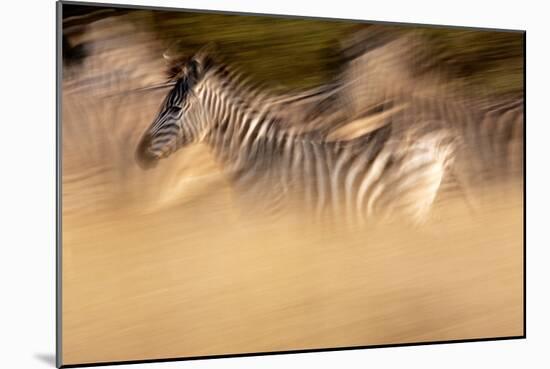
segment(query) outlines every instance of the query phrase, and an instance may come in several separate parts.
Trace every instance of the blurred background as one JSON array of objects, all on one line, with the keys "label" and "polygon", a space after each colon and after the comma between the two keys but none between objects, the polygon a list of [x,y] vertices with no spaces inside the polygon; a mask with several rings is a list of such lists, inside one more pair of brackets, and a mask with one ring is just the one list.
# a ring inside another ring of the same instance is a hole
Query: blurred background
[{"label": "blurred background", "polygon": [[[523,97],[523,35],[518,33],[389,26],[307,19],[119,9],[63,5],[62,151],[63,273],[63,350],[64,364],[346,346],[522,335],[523,145],[512,140],[505,162],[507,176],[471,188],[481,206],[472,212],[460,198],[441,198],[428,224],[418,229],[399,224],[357,229],[318,229],[290,217],[275,224],[248,217],[236,206],[229,183],[204,146],[199,145],[181,150],[152,171],[142,172],[134,162],[135,144],[157,112],[166,90],[135,91],[165,81],[166,64],[161,55],[168,49],[179,55],[190,55],[206,43],[215,42],[224,60],[279,96],[343,80],[349,81],[348,97],[335,106],[326,122],[347,122],[361,116],[375,102],[392,94],[443,95],[466,104]],[[464,161],[483,160],[478,152],[471,152]],[[522,130],[515,140],[523,141]],[[302,111],[291,112],[300,118]]]}]

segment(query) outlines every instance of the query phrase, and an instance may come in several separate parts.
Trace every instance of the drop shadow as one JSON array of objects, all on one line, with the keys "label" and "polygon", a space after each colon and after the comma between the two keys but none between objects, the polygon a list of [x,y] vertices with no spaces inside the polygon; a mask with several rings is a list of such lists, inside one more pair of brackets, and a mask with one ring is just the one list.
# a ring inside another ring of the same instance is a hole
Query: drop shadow
[{"label": "drop shadow", "polygon": [[34,358],[53,367],[57,366],[56,365],[56,358],[55,354],[47,353],[36,353],[35,355],[34,353]]}]

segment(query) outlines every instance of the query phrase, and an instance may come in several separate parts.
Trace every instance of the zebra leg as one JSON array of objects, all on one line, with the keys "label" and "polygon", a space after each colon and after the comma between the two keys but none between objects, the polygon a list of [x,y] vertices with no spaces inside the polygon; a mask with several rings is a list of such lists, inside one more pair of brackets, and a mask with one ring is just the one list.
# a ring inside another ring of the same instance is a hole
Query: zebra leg
[{"label": "zebra leg", "polygon": [[379,213],[383,214],[382,219],[389,219],[397,215],[403,217],[415,227],[424,224],[428,219],[437,196],[448,173],[454,162],[455,143],[450,134],[445,130],[435,130],[417,138],[412,145],[403,147],[395,154],[399,156],[398,164],[393,169],[387,181],[387,189],[384,194],[383,200],[378,202]]},{"label": "zebra leg", "polygon": [[438,160],[433,162],[426,164],[422,174],[414,181],[407,181],[408,186],[403,186],[396,196],[398,196],[396,210],[409,222],[414,226],[418,226],[424,224],[428,220],[432,207],[439,192],[445,173],[445,169]]},{"label": "zebra leg", "polygon": [[[455,190],[458,192],[458,196],[463,200],[468,210],[472,215],[478,212],[480,208],[480,204],[472,193],[471,190],[471,186],[468,179],[461,175],[457,174],[457,168],[453,166],[453,167],[449,169],[447,174],[448,180],[453,186],[453,190]],[[442,189],[442,192],[446,194],[448,192],[447,189]]]},{"label": "zebra leg", "polygon": [[233,182],[233,192],[235,207],[237,209],[239,218],[247,218],[252,221],[263,220],[272,222],[280,219],[288,214],[288,207],[287,194],[284,188],[268,177],[266,178],[253,178],[252,180],[243,182],[241,177],[239,182]]}]

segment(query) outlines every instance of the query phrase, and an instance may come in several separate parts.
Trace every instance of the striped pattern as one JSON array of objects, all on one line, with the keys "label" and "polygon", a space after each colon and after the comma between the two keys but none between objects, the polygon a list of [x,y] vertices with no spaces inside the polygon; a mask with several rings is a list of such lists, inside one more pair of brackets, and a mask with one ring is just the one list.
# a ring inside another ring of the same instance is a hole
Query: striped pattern
[{"label": "striped pattern", "polygon": [[524,99],[521,95],[496,98],[486,91],[474,98],[464,96],[464,81],[450,79],[449,63],[452,63],[452,56],[427,47],[421,32],[402,33],[385,26],[374,26],[358,32],[343,42],[342,52],[349,60],[340,76],[341,84],[345,85],[339,102],[347,112],[350,124],[343,122],[344,126],[332,135],[336,137],[350,137],[348,133],[355,134],[367,132],[377,126],[382,115],[389,114],[396,116],[396,120],[404,124],[403,129],[430,121],[451,132],[459,142],[453,174],[447,177],[459,182],[475,191],[493,191],[496,184],[512,184],[522,180],[524,156]]},{"label": "striped pattern", "polygon": [[520,189],[523,178],[524,148],[524,99],[519,97],[496,100],[492,99],[474,101],[461,98],[452,98],[445,96],[418,96],[407,93],[396,93],[385,98],[355,119],[336,126],[327,135],[328,140],[350,140],[369,133],[391,120],[394,132],[406,132],[412,129],[419,131],[443,130],[453,137],[455,146],[454,165],[450,167],[443,186],[440,190],[439,198],[459,197],[470,202],[476,200],[465,198],[475,193],[479,196],[490,194],[498,187],[503,185],[503,189]]},{"label": "striped pattern", "polygon": [[395,117],[390,115],[380,127],[355,139],[344,141],[326,141],[316,132],[301,132],[288,129],[271,97],[263,90],[250,88],[225,65],[215,65],[207,56],[199,55],[181,66],[181,71],[175,75],[176,84],[166,97],[156,119],[139,142],[136,153],[137,162],[144,168],[152,167],[161,159],[167,157],[180,148],[198,142],[204,142],[210,147],[215,157],[223,166],[240,198],[245,202],[272,211],[296,204],[303,210],[314,213],[318,219],[341,217],[352,223],[362,223],[371,217],[386,218],[402,213],[417,223],[425,219],[446,173],[453,160],[455,142],[446,129],[410,129],[403,132],[393,130]]},{"label": "striped pattern", "polygon": [[516,180],[523,178],[524,152],[524,98],[512,98],[504,101],[494,102],[490,101],[481,106],[478,117],[479,125],[475,131],[471,126],[467,133],[471,146],[471,151],[477,158],[477,174],[482,180],[491,182]]}]

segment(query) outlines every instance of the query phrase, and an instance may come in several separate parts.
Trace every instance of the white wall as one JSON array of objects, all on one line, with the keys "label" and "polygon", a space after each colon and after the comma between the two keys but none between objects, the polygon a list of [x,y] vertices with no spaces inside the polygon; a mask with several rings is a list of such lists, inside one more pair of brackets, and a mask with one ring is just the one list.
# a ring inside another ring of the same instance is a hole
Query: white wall
[{"label": "white wall", "polygon": [[[2,253],[0,259],[2,302],[0,306],[0,368],[29,368],[52,367],[54,348],[55,175],[55,126],[54,122],[55,90],[55,4],[53,0],[11,1],[3,3],[1,12],[0,83],[2,90],[0,122],[0,242]],[[548,177],[548,138],[550,122],[545,114],[548,110],[546,99],[548,80],[548,13],[540,1],[427,1],[365,1],[343,0],[333,1],[255,0],[181,1],[174,0],[154,1],[127,0],[134,4],[361,19],[522,29],[527,29],[528,113],[527,145],[528,168],[528,312],[527,340],[444,345],[229,359],[137,365],[131,367],[219,369],[258,367],[265,369],[283,367],[346,368],[385,367],[460,368],[493,367],[497,368],[548,367],[546,351],[550,334],[548,292],[550,253],[547,233]]]}]

